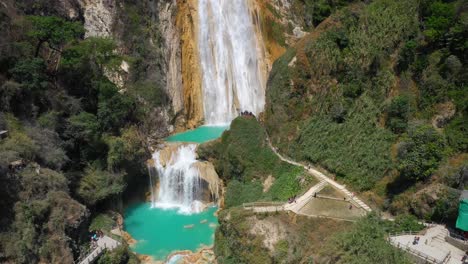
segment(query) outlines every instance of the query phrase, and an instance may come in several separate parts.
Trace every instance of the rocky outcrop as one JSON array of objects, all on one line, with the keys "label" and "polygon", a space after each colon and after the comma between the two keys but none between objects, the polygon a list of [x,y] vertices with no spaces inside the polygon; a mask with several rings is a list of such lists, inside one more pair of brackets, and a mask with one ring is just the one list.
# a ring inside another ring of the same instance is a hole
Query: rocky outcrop
[{"label": "rocky outcrop", "polygon": [[85,33],[85,37],[108,37],[112,36],[112,28],[114,21],[116,13],[116,4],[117,4],[115,0],[80,0],[80,5],[83,10]]},{"label": "rocky outcrop", "polygon": [[181,68],[181,51],[180,34],[176,24],[177,0],[171,0],[166,2],[161,3],[159,9],[159,17],[161,34],[164,39],[164,52],[166,71],[166,92],[171,99],[173,111],[174,111],[176,115],[182,112],[184,107],[184,103]]},{"label": "rocky outcrop", "polygon": [[218,176],[212,163],[208,162],[204,162],[200,161],[195,164],[195,166],[198,170],[200,172],[200,176],[207,184],[208,189],[204,192],[209,195],[207,198],[205,194],[205,199],[209,198],[208,202],[209,201],[219,201],[220,192],[221,186],[222,188],[222,183]]},{"label": "rocky outcrop", "polygon": [[186,118],[186,127],[193,128],[199,125],[203,122],[204,115],[203,108],[203,97],[201,83],[201,78],[199,54],[197,44],[197,27],[198,23],[197,8],[197,1],[187,0],[181,0],[177,2],[178,11],[177,12],[176,25],[180,33],[181,57],[181,66],[183,93],[184,111]]}]

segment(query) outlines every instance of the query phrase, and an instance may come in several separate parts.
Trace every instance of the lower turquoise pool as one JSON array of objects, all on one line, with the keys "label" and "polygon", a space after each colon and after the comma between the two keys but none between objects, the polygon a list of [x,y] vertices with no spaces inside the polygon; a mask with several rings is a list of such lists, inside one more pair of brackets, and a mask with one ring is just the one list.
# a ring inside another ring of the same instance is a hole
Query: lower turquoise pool
[{"label": "lower turquoise pool", "polygon": [[211,246],[214,242],[214,233],[215,229],[218,224],[217,218],[214,214],[218,208],[211,207],[201,213],[187,215],[179,214],[177,209],[169,209],[151,208],[150,203],[141,203],[129,207],[125,212],[124,219],[124,229],[138,242],[131,248],[137,253],[151,256],[156,260],[163,260],[174,251],[187,250],[195,251],[202,246]]},{"label": "lower turquoise pool", "polygon": [[213,140],[221,136],[223,132],[229,128],[229,126],[200,126],[198,128],[184,132],[176,134],[172,136],[168,137],[166,141],[171,142],[184,142],[199,143],[203,143],[207,141]]}]

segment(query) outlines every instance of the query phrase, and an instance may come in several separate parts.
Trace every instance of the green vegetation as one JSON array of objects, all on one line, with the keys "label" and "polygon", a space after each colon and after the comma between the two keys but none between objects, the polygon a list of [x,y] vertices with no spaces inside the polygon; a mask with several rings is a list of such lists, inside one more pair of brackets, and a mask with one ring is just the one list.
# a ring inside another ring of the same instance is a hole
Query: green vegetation
[{"label": "green vegetation", "polygon": [[[457,152],[465,152],[466,130],[466,77],[460,70],[466,62],[465,55],[459,51],[464,49],[459,35],[466,31],[465,14],[459,1],[442,2],[438,1],[391,1],[379,0],[366,5],[354,4],[334,13],[325,30],[317,32],[276,61],[272,70],[268,86],[265,124],[275,146],[296,159],[320,164],[359,190],[370,190],[385,176],[399,172],[409,186],[416,180],[428,179],[437,168],[442,160],[453,153],[448,150],[447,145]],[[434,115],[446,115],[455,108],[455,115],[438,119],[437,126],[445,128],[441,131],[432,130],[426,139],[415,139],[416,129],[410,124],[429,124]],[[420,28],[435,32],[429,37],[417,38]],[[391,54],[399,56],[396,63],[390,58]],[[288,65],[295,56],[295,65]],[[394,147],[398,141],[398,149]]]},{"label": "green vegetation", "polygon": [[[312,184],[316,182],[309,174],[304,173],[303,169],[290,165],[280,160],[268,145],[265,130],[255,118],[245,117],[239,117],[233,121],[229,130],[223,133],[221,139],[213,143],[202,145],[198,150],[200,157],[212,161],[218,174],[227,181],[227,189],[225,199],[226,206],[228,207],[241,205],[242,203],[263,200],[276,200],[285,201],[290,197],[297,195],[309,188]],[[274,181],[269,189],[264,193],[262,184],[269,176],[272,176]]]},{"label": "green vegetation", "polygon": [[110,232],[115,225],[116,223],[114,219],[110,215],[101,213],[96,216],[91,222],[88,229],[90,231],[97,230],[101,230],[105,232]]},{"label": "green vegetation", "polygon": [[[215,234],[216,241],[214,250],[217,257],[218,263],[226,264],[231,263],[313,263],[322,259],[317,253],[323,247],[333,234],[341,232],[347,228],[350,224],[327,219],[318,219],[299,216],[295,217],[294,220],[285,213],[257,215],[239,208],[234,208],[221,211],[219,217],[220,225]],[[267,248],[263,242],[267,237],[271,239],[271,247]],[[262,232],[257,228],[255,232],[252,232],[256,225],[261,225],[265,228]],[[278,237],[272,238],[271,234],[278,234]]]},{"label": "green vegetation", "polygon": [[304,0],[294,0],[292,3],[294,14],[298,15],[303,18],[303,26],[307,29],[311,29],[317,26],[334,12],[340,8],[355,1],[351,0]]},{"label": "green vegetation", "polygon": [[[148,118],[168,103],[158,76],[145,75],[145,71],[133,73],[137,64],[144,67],[158,59],[154,52],[145,52],[150,49],[149,43],[158,37],[158,30],[137,21],[133,23],[135,32],[124,32],[125,38],[123,42],[108,38],[92,37],[85,39],[82,21],[71,21],[66,18],[46,14],[60,14],[58,5],[37,3],[32,7],[20,1],[11,10],[5,6],[0,7],[0,22],[5,31],[0,38],[0,130],[8,130],[7,137],[0,139],[0,178],[4,183],[0,189],[0,204],[4,209],[0,215],[0,262],[23,263],[74,263],[89,240],[83,231],[88,229],[88,217],[94,219],[89,228],[108,230],[113,221],[99,212],[119,209],[116,205],[127,190],[146,184],[145,176],[147,172],[145,161],[148,157],[142,130],[157,127],[161,134],[167,133],[165,121]],[[116,252],[105,254],[99,263],[138,263],[137,258],[124,247]],[[115,77],[120,75],[125,84],[125,89],[113,83]],[[125,8],[147,12],[142,6],[132,7],[137,4],[125,4]],[[160,73],[162,68],[147,67],[148,72]],[[140,50],[131,43],[140,43],[147,48]],[[130,65],[130,70],[120,68],[124,61]],[[30,16],[23,14],[26,9]],[[151,50],[159,50],[152,45]],[[144,15],[136,14],[134,18]]]},{"label": "green vegetation", "polygon": [[434,173],[443,157],[444,157],[446,145],[444,138],[435,131],[432,127],[426,126],[416,126],[411,128],[407,136],[403,138],[398,148],[398,154],[399,168],[401,175],[409,180],[423,180],[428,178]]},{"label": "green vegetation", "polygon": [[131,251],[128,246],[120,246],[113,250],[114,251],[104,253],[104,255],[100,257],[98,261],[96,262],[99,264],[135,264],[140,263],[140,262],[135,254],[131,252]]},{"label": "green vegetation", "polygon": [[356,223],[350,231],[335,235],[326,247],[324,251],[324,255],[328,255],[332,263],[412,263],[404,253],[391,245],[384,239],[388,232],[400,229],[397,225],[402,224],[402,228],[411,227],[415,226],[416,221],[413,219],[408,219],[402,222],[396,223],[389,228],[387,223],[381,220],[375,215],[371,215]]}]

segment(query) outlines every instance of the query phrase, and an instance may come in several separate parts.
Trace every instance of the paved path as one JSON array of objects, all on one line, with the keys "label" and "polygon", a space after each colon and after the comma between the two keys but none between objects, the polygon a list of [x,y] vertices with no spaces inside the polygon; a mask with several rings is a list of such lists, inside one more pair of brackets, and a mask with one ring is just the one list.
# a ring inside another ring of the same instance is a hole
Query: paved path
[{"label": "paved path", "polygon": [[322,179],[319,183],[313,186],[304,194],[298,198],[297,198],[295,203],[289,203],[285,205],[285,210],[289,210],[294,212],[297,214],[307,203],[313,196],[316,192],[317,193],[323,189],[327,184],[327,182],[323,180]]},{"label": "paved path", "polygon": [[[329,184],[333,186],[337,189],[341,191],[349,197],[349,199],[361,207],[368,212],[371,212],[372,210],[370,207],[357,197],[344,186],[331,179],[324,174],[317,170],[313,168],[309,168],[302,164],[284,157],[279,153],[277,151],[270,142],[269,137],[267,137],[268,144],[275,154],[282,160],[288,163],[293,165],[302,167],[311,174],[320,180],[320,182],[324,181]],[[298,200],[304,197],[308,202],[310,195],[309,191],[305,195],[301,196]],[[316,186],[314,186],[310,189],[312,189]],[[311,194],[313,195],[313,191]]]},{"label": "paved path", "polygon": [[107,236],[104,236],[97,241],[97,246],[86,258],[82,260],[79,264],[88,264],[93,263],[96,259],[96,258],[100,256],[104,250],[105,249],[113,250],[115,248],[121,244],[117,241]]},{"label": "paved path", "polygon": [[434,225],[427,229],[424,235],[417,235],[420,239],[418,244],[412,245],[416,234],[406,234],[390,236],[389,240],[391,244],[423,259],[428,258],[428,263],[460,264],[464,255],[463,251],[445,241],[445,237],[448,235],[448,231],[443,225]]}]

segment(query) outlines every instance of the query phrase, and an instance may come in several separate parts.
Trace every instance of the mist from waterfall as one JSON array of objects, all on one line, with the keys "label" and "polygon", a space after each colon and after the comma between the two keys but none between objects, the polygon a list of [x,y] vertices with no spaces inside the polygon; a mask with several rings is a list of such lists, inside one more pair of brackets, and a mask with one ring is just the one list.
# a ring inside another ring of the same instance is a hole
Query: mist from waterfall
[{"label": "mist from waterfall", "polygon": [[229,124],[241,111],[249,111],[257,114],[263,111],[265,100],[265,85],[261,71],[260,47],[255,34],[254,23],[247,4],[247,0],[199,0],[198,8],[199,22],[199,31],[198,42],[200,55],[205,124],[210,125]]},{"label": "mist from waterfall", "polygon": [[[169,160],[165,165],[161,164],[160,152],[156,151],[153,155],[155,174],[150,172],[151,203],[153,207],[166,208],[178,208],[180,212],[185,214],[200,212],[202,207],[202,203],[196,199],[202,191],[200,177],[198,169],[194,166],[196,162],[196,145],[192,144],[179,146],[175,152],[173,152]],[[157,177],[159,180],[159,191],[155,192],[153,183],[157,182]]]}]

